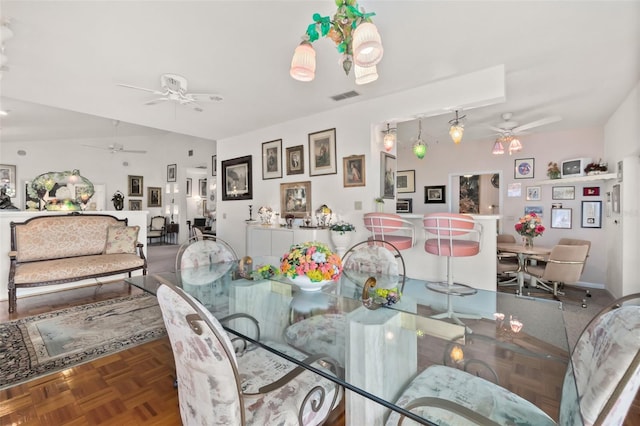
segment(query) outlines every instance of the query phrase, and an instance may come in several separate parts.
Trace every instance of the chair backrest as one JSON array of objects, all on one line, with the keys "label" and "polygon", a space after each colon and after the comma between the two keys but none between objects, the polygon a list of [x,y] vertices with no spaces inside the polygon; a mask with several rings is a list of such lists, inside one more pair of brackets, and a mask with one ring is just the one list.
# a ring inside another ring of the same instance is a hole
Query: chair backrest
[{"label": "chair backrest", "polygon": [[640,387],[640,305],[639,307],[640,293],[619,299],[596,315],[583,331],[571,355],[571,363],[567,371],[563,387],[559,420],[559,424],[614,425],[621,425]]},{"label": "chair backrest", "polygon": [[194,218],[193,226],[198,227],[205,227],[206,225],[206,218]]},{"label": "chair backrest", "polygon": [[[568,238],[561,238],[558,242],[559,245],[586,245],[588,248],[586,257],[588,258],[591,245],[591,243],[589,240],[585,240]],[[584,271],[584,267],[586,264],[586,259],[583,265],[582,271]]]},{"label": "chair backrest", "polygon": [[236,262],[238,258],[232,247],[222,239],[211,236],[211,238],[203,239],[199,239],[192,238],[188,241],[182,244],[177,253],[175,266],[177,271],[197,268],[205,265]]},{"label": "chair backrest", "polygon": [[432,214],[425,214],[423,218],[423,226],[425,233],[425,250],[430,253],[443,256],[467,256],[477,254],[480,250],[480,241],[482,230],[482,225],[476,221],[470,216],[465,214],[449,213],[436,213]]},{"label": "chair backrest", "polygon": [[154,216],[153,218],[152,216],[150,223],[149,230],[154,231],[156,231],[163,230],[165,226],[165,222],[166,220],[164,216]]},{"label": "chair backrest", "polygon": [[370,239],[387,240],[395,244],[398,249],[407,249],[415,246],[415,227],[413,223],[403,218],[397,214],[387,213],[366,213],[363,218],[365,228],[371,233]]},{"label": "chair backrest", "polygon": [[204,239],[204,235],[201,229],[197,227],[193,227],[192,230],[193,238],[197,240],[201,240]]},{"label": "chair backrest", "polygon": [[497,237],[497,243],[515,243],[517,242],[515,236],[514,236],[510,234],[498,234]]},{"label": "chair backrest", "polygon": [[180,289],[168,284],[163,284],[158,288],[157,296],[173,351],[178,385],[180,411],[183,425],[210,425],[245,424],[245,411],[236,359],[232,343],[217,319],[204,309],[201,304]]},{"label": "chair backrest", "polygon": [[383,288],[388,289],[397,288],[403,293],[406,278],[405,271],[405,262],[400,252],[393,244],[380,240],[373,239],[361,242],[354,245],[346,252],[342,258],[343,272],[343,277],[348,279],[353,283],[361,290],[369,276],[376,278],[378,288]]},{"label": "chair backrest", "polygon": [[543,274],[541,278],[548,281],[570,284],[576,283],[580,279],[589,248],[585,245],[557,245],[553,247],[546,264]]}]

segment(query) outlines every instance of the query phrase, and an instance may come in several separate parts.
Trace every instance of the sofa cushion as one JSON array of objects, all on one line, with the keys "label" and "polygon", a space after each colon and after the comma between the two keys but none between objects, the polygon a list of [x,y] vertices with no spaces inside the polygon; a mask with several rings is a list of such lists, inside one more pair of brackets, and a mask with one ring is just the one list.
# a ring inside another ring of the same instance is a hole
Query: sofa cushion
[{"label": "sofa cushion", "polygon": [[134,254],[107,254],[101,255],[82,256],[78,257],[25,263],[16,265],[15,284],[27,284],[69,280],[70,279],[112,274],[113,273],[142,268],[145,260]]},{"label": "sofa cushion", "polygon": [[107,229],[107,238],[104,253],[107,254],[118,254],[123,253],[136,254],[136,249],[137,239],[140,227],[138,226],[109,226]]}]

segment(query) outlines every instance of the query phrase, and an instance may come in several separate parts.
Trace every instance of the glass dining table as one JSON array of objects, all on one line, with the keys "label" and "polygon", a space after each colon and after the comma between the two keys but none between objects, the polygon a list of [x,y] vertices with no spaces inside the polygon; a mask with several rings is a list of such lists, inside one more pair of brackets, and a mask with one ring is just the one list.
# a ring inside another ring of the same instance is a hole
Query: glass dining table
[{"label": "glass dining table", "polygon": [[[465,370],[495,382],[537,405],[557,420],[563,376],[569,361],[569,348],[560,302],[480,290],[474,295],[453,298],[454,311],[476,315],[478,319],[465,320],[465,326],[432,317],[447,311],[447,296],[427,289],[424,281],[407,278],[400,301],[392,305],[373,309],[362,302],[362,284],[346,275],[317,291],[304,291],[290,281],[280,276],[253,279],[239,268],[236,261],[169,273],[162,273],[126,278],[128,283],[154,295],[164,281],[175,284],[197,299],[218,319],[239,313],[251,315],[259,322],[261,340],[255,343],[314,372],[313,367],[287,357],[261,341],[284,343],[310,355],[321,353],[330,355],[340,367],[338,376],[327,377],[345,388],[345,421],[347,425],[383,425],[392,409],[420,423],[431,424],[425,419],[396,405],[395,401],[415,376],[431,365],[443,364]],[[229,333],[252,339],[253,330],[245,329],[246,323],[232,322],[224,325]],[[261,265],[260,259],[254,259],[253,265]]]}]

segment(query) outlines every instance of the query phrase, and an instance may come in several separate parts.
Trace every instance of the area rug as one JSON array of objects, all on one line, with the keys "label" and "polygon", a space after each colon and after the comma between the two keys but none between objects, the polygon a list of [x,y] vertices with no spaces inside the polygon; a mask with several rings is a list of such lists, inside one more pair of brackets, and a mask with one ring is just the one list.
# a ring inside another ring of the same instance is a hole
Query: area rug
[{"label": "area rug", "polygon": [[159,338],[166,334],[160,309],[156,298],[145,294],[112,299],[50,312],[5,323],[0,324],[0,389],[47,374],[55,372]]}]

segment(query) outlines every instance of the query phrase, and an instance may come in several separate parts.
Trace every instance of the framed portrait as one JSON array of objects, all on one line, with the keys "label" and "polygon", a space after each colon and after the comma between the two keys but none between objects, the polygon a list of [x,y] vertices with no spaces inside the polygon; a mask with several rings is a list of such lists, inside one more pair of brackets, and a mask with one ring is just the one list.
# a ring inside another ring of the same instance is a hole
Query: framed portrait
[{"label": "framed portrait", "polygon": [[614,184],[612,188],[612,209],[613,213],[620,213],[620,184]]},{"label": "framed portrait", "polygon": [[507,185],[507,197],[512,198],[517,198],[521,197],[522,193],[522,184],[520,183],[511,183]]},{"label": "framed portrait", "polygon": [[516,159],[514,166],[514,179],[529,179],[534,178],[534,158],[525,158],[523,159]]},{"label": "framed portrait", "polygon": [[217,155],[213,155],[212,158],[212,176],[216,176],[217,174]]},{"label": "framed portrait", "polygon": [[303,152],[304,148],[302,144],[297,146],[286,148],[287,174],[287,175],[304,174],[304,159]]},{"label": "framed portrait", "polygon": [[582,201],[582,228],[601,228],[602,222],[601,224],[602,219],[601,215],[602,209],[602,201]]},{"label": "framed portrait", "polygon": [[575,199],[575,186],[553,186],[552,189],[552,200],[571,200]]},{"label": "framed portrait", "polygon": [[138,211],[142,210],[142,200],[129,200],[129,210],[134,211]]},{"label": "framed portrait", "polygon": [[167,166],[167,182],[176,182],[177,180],[177,165],[175,164],[171,164]]},{"label": "framed portrait", "polygon": [[583,190],[583,196],[599,196],[600,194],[600,187],[584,187]]},{"label": "framed portrait", "polygon": [[551,228],[570,229],[572,228],[572,208],[551,208]]},{"label": "framed portrait", "polygon": [[0,167],[0,188],[5,194],[11,198],[16,197],[16,165],[6,165],[2,164]]},{"label": "framed portrait", "polygon": [[358,187],[366,185],[365,170],[365,155],[354,155],[347,157],[343,157],[343,187]]},{"label": "framed portrait", "polygon": [[336,129],[334,128],[318,132],[312,133],[308,135],[309,149],[310,176],[333,174],[337,174],[336,155]]},{"label": "framed portrait", "polygon": [[128,175],[128,196],[138,196],[143,197],[143,176],[136,176]]},{"label": "framed portrait", "polygon": [[250,155],[222,161],[222,200],[243,200],[252,199],[252,158]]},{"label": "framed portrait", "polygon": [[186,181],[186,197],[191,197],[192,195],[192,178],[187,178]]},{"label": "framed portrait", "polygon": [[439,186],[424,186],[424,197],[425,203],[446,203],[445,195],[445,191],[446,185],[441,185]]},{"label": "framed portrait", "polygon": [[162,188],[158,187],[148,187],[147,202],[147,207],[162,207],[162,196],[161,194]]},{"label": "framed portrait", "polygon": [[292,215],[297,218],[303,218],[311,212],[311,181],[302,181],[304,182],[280,183],[281,217]]},{"label": "framed portrait", "polygon": [[381,180],[380,185],[380,192],[383,199],[391,199],[395,198],[395,179],[396,157],[385,152],[381,152],[380,173]]},{"label": "framed portrait", "polygon": [[412,199],[402,199],[398,198],[396,202],[396,213],[412,213]]},{"label": "framed portrait", "polygon": [[540,201],[541,197],[541,187],[539,186],[531,186],[526,188],[526,200],[529,201]]},{"label": "framed portrait", "polygon": [[198,184],[199,182],[199,195],[204,198],[206,198],[207,194],[207,179],[199,179]]},{"label": "framed portrait", "polygon": [[263,180],[278,178],[282,178],[282,139],[262,143],[262,176]]},{"label": "framed portrait", "polygon": [[415,170],[404,170],[397,172],[396,181],[396,187],[398,193],[415,193]]}]

